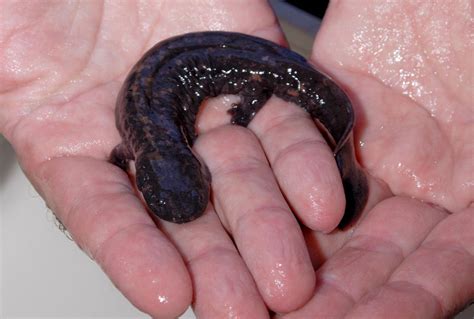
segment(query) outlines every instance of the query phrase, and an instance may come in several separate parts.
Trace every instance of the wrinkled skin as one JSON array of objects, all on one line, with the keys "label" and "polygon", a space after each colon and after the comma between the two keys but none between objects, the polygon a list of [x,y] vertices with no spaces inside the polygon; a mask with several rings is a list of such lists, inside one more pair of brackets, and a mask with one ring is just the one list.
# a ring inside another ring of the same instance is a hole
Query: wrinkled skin
[{"label": "wrinkled skin", "polygon": [[[211,28],[249,33],[283,44],[285,40],[267,3],[256,1],[164,1],[139,4],[54,2],[31,5],[4,1],[0,3],[0,132],[10,141],[27,176],[82,249],[96,260],[122,293],[138,308],[157,318],[178,316],[192,302],[197,316],[205,318],[269,318],[268,308],[287,318],[332,317],[373,317],[383,313],[406,318],[436,318],[449,315],[474,298],[474,241],[473,186],[472,39],[469,21],[470,1],[426,1],[393,3],[366,0],[364,4],[359,1],[333,1],[314,45],[312,61],[338,81],[353,99],[358,117],[356,132],[359,158],[371,177],[371,197],[366,211],[356,227],[331,233],[343,214],[344,198],[335,163],[328,148],[302,109],[272,98],[247,129],[221,124],[229,122],[224,115],[230,98],[207,102],[199,123],[200,136],[195,146],[213,174],[213,203],[203,217],[184,226],[152,221],[134,192],[127,174],[105,161],[112,147],[120,141],[112,116],[118,87],[133,63],[158,40],[180,33]],[[307,227],[302,231],[295,219],[295,214]]]}]

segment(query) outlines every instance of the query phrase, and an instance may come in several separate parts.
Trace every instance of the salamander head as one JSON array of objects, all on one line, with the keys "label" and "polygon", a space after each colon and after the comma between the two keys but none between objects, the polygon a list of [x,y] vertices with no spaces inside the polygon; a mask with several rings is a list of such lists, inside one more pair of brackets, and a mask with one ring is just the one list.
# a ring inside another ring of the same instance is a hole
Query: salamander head
[{"label": "salamander head", "polygon": [[136,163],[136,177],[137,187],[141,192],[149,209],[159,218],[176,223],[183,223],[191,221],[202,215],[208,205],[210,189],[210,174],[206,165],[199,159],[193,155],[187,156],[180,154],[167,159],[160,156],[156,156],[151,154],[138,157]]}]

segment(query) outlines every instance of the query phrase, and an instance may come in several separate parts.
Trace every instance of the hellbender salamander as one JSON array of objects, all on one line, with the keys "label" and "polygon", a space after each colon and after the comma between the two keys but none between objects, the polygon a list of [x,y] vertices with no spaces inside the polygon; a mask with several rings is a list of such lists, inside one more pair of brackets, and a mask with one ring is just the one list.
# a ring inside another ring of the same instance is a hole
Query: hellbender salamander
[{"label": "hellbender salamander", "polygon": [[343,227],[364,208],[368,193],[367,179],[355,159],[352,133],[354,114],[351,104],[344,92],[330,79],[313,68],[303,57],[288,49],[266,40],[244,34],[228,32],[196,32],[182,35],[167,39],[155,45],[135,65],[124,82],[116,103],[116,124],[123,141],[112,151],[110,161],[126,170],[129,160],[135,160],[136,184],[150,210],[160,218],[177,223],[189,222],[202,214],[209,202],[211,176],[206,165],[192,149],[196,136],[194,124],[200,104],[207,98],[225,94],[235,94],[240,96],[240,102],[229,109],[232,123],[246,127],[272,94],[300,106],[324,127],[342,178],[346,199],[346,208],[344,216],[339,226]]}]

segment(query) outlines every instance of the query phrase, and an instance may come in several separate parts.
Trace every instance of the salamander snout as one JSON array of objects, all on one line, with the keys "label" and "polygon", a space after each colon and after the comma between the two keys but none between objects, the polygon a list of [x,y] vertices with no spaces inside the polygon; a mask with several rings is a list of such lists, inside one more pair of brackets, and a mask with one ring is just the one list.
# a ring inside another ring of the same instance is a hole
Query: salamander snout
[{"label": "salamander snout", "polygon": [[137,173],[136,180],[138,189],[140,190],[146,202],[149,209],[160,218],[169,221],[176,223],[183,223],[191,221],[202,215],[208,205],[210,189],[210,175],[206,166],[199,159],[194,156],[190,157],[183,154],[173,154],[174,159],[170,160],[162,156],[154,156],[150,154],[137,158],[136,163]]}]

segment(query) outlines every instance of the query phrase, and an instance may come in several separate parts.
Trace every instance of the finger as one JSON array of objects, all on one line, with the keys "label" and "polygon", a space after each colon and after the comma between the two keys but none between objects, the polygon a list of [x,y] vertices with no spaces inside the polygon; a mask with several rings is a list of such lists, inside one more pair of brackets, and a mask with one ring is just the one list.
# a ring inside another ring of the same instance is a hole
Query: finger
[{"label": "finger", "polygon": [[161,223],[163,229],[179,250],[184,258],[192,277],[194,292],[193,310],[198,318],[268,318],[268,311],[247,268],[210,204],[205,214],[195,221],[180,225],[165,222]]},{"label": "finger", "polygon": [[280,191],[258,142],[254,135],[248,129],[232,126],[224,126],[201,135],[196,147],[208,165],[212,175],[213,201],[222,223],[232,235],[241,255],[250,271],[265,302],[272,309],[278,312],[287,312],[299,307],[309,298],[314,286],[314,274],[299,225],[291,213]]},{"label": "finger", "polygon": [[[317,269],[327,260],[336,253],[351,239],[354,230],[351,228],[344,230],[337,230],[327,234],[305,228],[307,229],[303,229],[305,239],[312,262],[314,268]],[[366,176],[370,191],[364,211],[369,212],[377,205],[381,202],[394,196],[393,195],[388,187],[382,182],[370,176]],[[365,217],[365,213],[359,220],[361,221]]]},{"label": "finger", "polygon": [[317,272],[318,284],[314,295],[310,302],[301,309],[285,318],[296,318],[313,313],[319,313],[322,317],[335,318],[344,316],[365,294],[378,288],[388,280],[391,274],[402,262],[405,257],[415,250],[435,225],[447,214],[415,200],[404,198],[392,198],[380,203],[371,211],[367,215],[355,230],[351,239],[343,248],[332,256]]},{"label": "finger", "polygon": [[63,157],[44,162],[35,171],[29,173],[50,207],[65,226],[77,244],[97,262],[117,287],[137,308],[158,318],[175,317],[185,311],[191,301],[192,291],[189,275],[179,253],[157,228],[132,190],[126,174],[116,167],[103,161],[85,157]]},{"label": "finger", "polygon": [[[352,318],[363,317],[370,313],[377,317],[377,314],[387,313],[387,309],[395,317],[404,317],[408,314],[414,318],[447,318],[452,316],[472,301],[474,294],[474,236],[474,209],[470,208],[460,213],[450,215],[435,228],[417,250],[407,258],[391,277],[387,284],[378,292],[367,296],[363,301],[359,303],[351,314]],[[392,302],[396,300],[396,305]]]},{"label": "finger", "polygon": [[268,105],[259,112],[249,127],[253,130],[260,140],[280,186],[298,218],[307,226],[312,229],[328,232],[334,229],[342,218],[345,205],[345,196],[339,172],[331,150],[318,130],[314,122],[304,110],[291,104],[278,99],[272,99]]}]

